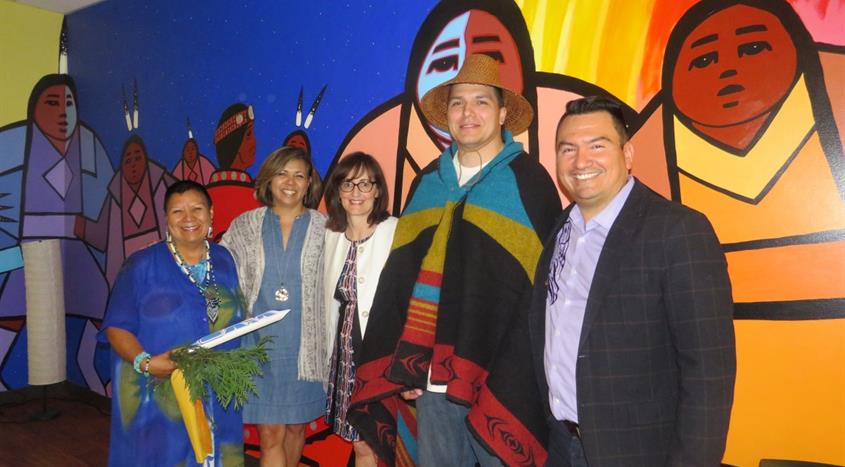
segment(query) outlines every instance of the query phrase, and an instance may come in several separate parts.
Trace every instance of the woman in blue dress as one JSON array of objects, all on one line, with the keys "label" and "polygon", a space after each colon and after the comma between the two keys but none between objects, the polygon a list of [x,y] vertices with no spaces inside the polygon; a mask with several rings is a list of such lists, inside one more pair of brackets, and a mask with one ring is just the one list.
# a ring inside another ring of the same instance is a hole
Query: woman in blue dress
[{"label": "woman in blue dress", "polygon": [[[112,348],[112,412],[109,462],[110,466],[129,466],[198,465],[168,377],[176,367],[170,356],[170,351],[243,319],[235,263],[227,250],[208,241],[213,211],[210,198],[204,187],[192,181],[180,181],[168,188],[164,200],[167,225],[167,239],[135,253],[127,259],[118,275],[109,302],[101,336],[107,338]],[[204,407],[213,436],[213,453],[205,460],[204,465],[243,466],[243,436],[241,414],[231,406],[223,408],[209,391]],[[238,339],[219,346],[223,349],[238,347]]]},{"label": "woman in blue dress", "polygon": [[264,377],[257,380],[258,394],[250,398],[244,407],[244,422],[257,424],[260,438],[261,466],[297,466],[305,440],[305,425],[323,414],[326,397],[324,387],[328,377],[327,324],[322,298],[324,215],[312,209],[320,199],[321,181],[308,155],[300,148],[282,147],[269,155],[262,164],[256,179],[256,198],[265,206],[244,213],[233,221],[221,242],[231,251],[235,260],[247,308],[253,316],[272,309],[290,309],[290,313],[282,320],[244,338],[244,345],[249,345],[266,335],[274,336],[269,363],[263,367]]}]

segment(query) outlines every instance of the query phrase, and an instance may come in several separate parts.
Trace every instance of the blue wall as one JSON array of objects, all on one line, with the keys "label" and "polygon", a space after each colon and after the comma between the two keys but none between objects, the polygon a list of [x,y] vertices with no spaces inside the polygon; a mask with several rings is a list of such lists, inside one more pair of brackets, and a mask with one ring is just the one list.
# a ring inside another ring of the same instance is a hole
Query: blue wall
[{"label": "blue wall", "polygon": [[[212,135],[222,110],[238,100],[254,105],[259,159],[281,145],[283,138],[295,128],[294,117],[300,87],[304,87],[304,109],[305,113],[324,84],[329,86],[308,132],[317,166],[324,172],[347,132],[366,112],[402,91],[410,47],[421,23],[435,2],[431,0],[398,1],[216,2],[155,0],[146,2],[107,1],[67,17],[70,40],[70,71],[79,86],[80,116],[98,133],[117,168],[120,149],[128,134],[122,115],[122,86],[131,102],[133,80],[138,80],[140,109],[140,134],[145,140],[150,156],[169,169],[177,162],[186,137],[185,118],[190,117],[201,152],[216,163]],[[259,164],[255,164],[248,172],[255,174]]]}]

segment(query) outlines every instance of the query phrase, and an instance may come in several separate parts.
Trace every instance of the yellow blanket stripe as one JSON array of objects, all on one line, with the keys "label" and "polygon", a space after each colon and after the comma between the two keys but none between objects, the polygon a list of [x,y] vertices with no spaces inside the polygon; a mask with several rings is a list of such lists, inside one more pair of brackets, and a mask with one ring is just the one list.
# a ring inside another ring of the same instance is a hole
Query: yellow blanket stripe
[{"label": "yellow blanket stripe", "polygon": [[478,227],[494,239],[518,261],[525,271],[531,283],[533,284],[536,265],[542,251],[542,245],[533,229],[514,221],[491,210],[469,204],[465,206],[463,215],[464,219]]},{"label": "yellow blanket stripe", "polygon": [[442,215],[443,207],[425,209],[411,214],[404,214],[397,226],[392,247],[395,250],[415,240],[421,231],[438,224]]}]

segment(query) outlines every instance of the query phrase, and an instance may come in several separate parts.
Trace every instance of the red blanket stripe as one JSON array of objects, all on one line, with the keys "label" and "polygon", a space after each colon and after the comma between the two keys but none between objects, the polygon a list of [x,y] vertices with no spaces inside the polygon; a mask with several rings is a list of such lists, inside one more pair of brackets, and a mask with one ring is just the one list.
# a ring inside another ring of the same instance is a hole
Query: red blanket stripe
[{"label": "red blanket stripe", "polygon": [[469,425],[481,442],[490,448],[503,460],[506,465],[521,466],[544,466],[546,461],[547,452],[530,431],[503,406],[490,391],[485,384],[480,391],[477,403],[471,409],[468,416]]},{"label": "red blanket stripe", "polygon": [[354,403],[375,401],[388,394],[401,390],[402,386],[388,380],[384,374],[384,369],[390,366],[392,355],[368,363],[356,369],[356,375],[355,388],[353,392],[355,395]]},{"label": "red blanket stripe", "polygon": [[431,286],[439,288],[441,287],[443,274],[439,272],[424,270],[420,270],[417,280],[418,283],[422,283]]}]

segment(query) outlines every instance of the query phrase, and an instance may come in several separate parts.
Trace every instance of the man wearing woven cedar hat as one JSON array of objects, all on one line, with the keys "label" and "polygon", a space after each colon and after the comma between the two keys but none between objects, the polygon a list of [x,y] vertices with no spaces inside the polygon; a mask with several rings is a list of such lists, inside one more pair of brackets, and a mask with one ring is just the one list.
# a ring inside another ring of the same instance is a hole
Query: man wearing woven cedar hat
[{"label": "man wearing woven cedar hat", "polygon": [[386,464],[402,464],[404,460],[395,456],[396,412],[404,400],[416,400],[419,464],[424,466],[467,465],[541,465],[545,460],[545,428],[532,367],[517,356],[529,354],[523,299],[532,283],[543,241],[561,207],[554,183],[540,164],[512,136],[526,130],[534,115],[526,99],[501,85],[498,61],[485,55],[471,55],[454,79],[430,90],[420,102],[427,121],[449,132],[454,142],[414,179],[407,205],[399,221],[391,253],[380,280],[370,318],[374,325],[367,333],[359,360],[349,419]]}]

